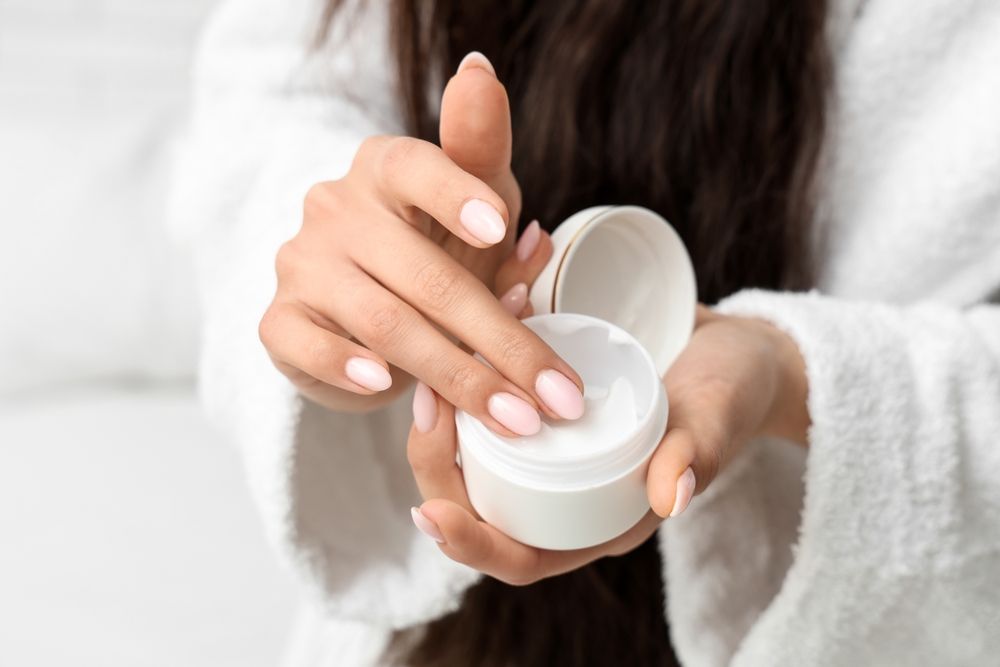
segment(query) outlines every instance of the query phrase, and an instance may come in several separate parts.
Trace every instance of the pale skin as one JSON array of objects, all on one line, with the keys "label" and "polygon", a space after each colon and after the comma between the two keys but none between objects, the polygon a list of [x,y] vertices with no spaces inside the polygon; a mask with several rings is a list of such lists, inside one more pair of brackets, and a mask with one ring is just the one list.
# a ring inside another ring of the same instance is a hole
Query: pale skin
[{"label": "pale skin", "polygon": [[[666,517],[681,513],[692,496],[703,491],[748,440],[768,434],[805,444],[810,423],[806,403],[808,388],[803,360],[792,338],[764,321],[723,316],[700,306],[691,341],[663,380],[670,400],[670,423],[647,468],[647,494],[652,510],[633,528],[607,543],[576,551],[546,551],[519,543],[479,519],[469,502],[455,456],[454,406],[464,409],[504,436],[531,429],[501,410],[497,419],[493,395],[510,394],[549,418],[574,418],[564,399],[582,386],[579,376],[518,320],[531,314],[525,292],[552,255],[551,241],[537,226],[526,232],[514,252],[514,230],[520,207],[520,192],[510,168],[511,130],[506,93],[484,57],[467,58],[445,88],[441,116],[442,148],[412,139],[377,137],[365,143],[345,179],[315,186],[307,198],[302,230],[278,253],[278,291],[260,326],[261,337],[276,366],[310,399],[333,410],[364,412],[393,401],[413,377],[419,380],[407,455],[424,502],[413,514],[419,528],[436,540],[444,555],[511,584],[525,584],[579,567],[600,557],[626,553],[644,541]],[[503,219],[503,239],[485,243],[462,224],[459,212],[470,198],[487,202]],[[377,390],[359,384],[345,369],[354,356],[380,365],[392,382]],[[565,385],[541,381],[553,369],[565,379]],[[496,370],[487,368],[469,354],[470,348],[489,360]]]},{"label": "pale skin", "polygon": [[[387,404],[406,388],[410,377],[418,377],[453,404],[474,415],[498,433],[509,436],[537,433],[541,413],[551,418],[575,418],[582,409],[582,382],[574,370],[497,301],[491,289],[499,265],[513,248],[521,193],[510,169],[511,133],[506,93],[493,74],[476,66],[463,71],[460,85],[450,85],[442,98],[441,147],[407,137],[371,137],[363,143],[344,179],[314,185],[306,197],[303,224],[296,236],[282,246],[276,260],[278,286],[275,298],[260,322],[259,335],[276,366],[310,399],[335,411],[367,411]],[[477,362],[462,344],[482,355],[493,367]]]}]

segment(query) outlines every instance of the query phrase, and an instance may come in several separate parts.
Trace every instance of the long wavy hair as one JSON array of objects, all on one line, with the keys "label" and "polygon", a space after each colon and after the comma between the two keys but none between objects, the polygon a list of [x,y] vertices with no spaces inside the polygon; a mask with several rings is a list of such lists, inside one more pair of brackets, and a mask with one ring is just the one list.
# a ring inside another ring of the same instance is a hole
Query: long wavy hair
[{"label": "long wavy hair", "polygon": [[[815,175],[824,133],[830,67],[825,35],[827,0],[757,0],[673,0],[658,2],[623,2],[619,0],[493,0],[388,0],[400,106],[412,135],[436,142],[438,127],[429,96],[435,83],[446,81],[467,51],[480,50],[492,61],[510,96],[514,137],[513,169],[524,194],[521,221],[537,218],[550,230],[571,213],[595,204],[637,204],[655,210],[669,220],[684,239],[696,269],[700,300],[711,303],[741,288],[801,289],[811,285],[809,242]],[[398,633],[387,658],[417,667],[482,667],[676,664],[665,620],[660,558],[653,537],[635,550],[526,587],[512,587],[487,577],[467,591],[458,610],[415,631]],[[325,26],[343,2],[328,0]]]}]

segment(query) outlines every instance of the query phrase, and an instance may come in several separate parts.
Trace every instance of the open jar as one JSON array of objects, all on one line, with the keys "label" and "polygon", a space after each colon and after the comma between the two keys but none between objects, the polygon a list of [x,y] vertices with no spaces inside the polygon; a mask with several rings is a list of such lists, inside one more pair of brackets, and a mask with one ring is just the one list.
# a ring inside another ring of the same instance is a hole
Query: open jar
[{"label": "open jar", "polygon": [[695,318],[696,290],[690,259],[678,235],[662,217],[642,207],[590,207],[568,218],[553,233],[554,256],[536,281],[530,296],[536,315],[523,321],[579,373],[585,385],[585,414],[577,421],[544,422],[541,431],[533,436],[510,438],[497,435],[465,412],[456,412],[460,462],[470,500],[482,518],[520,542],[547,549],[577,549],[605,542],[630,529],[649,509],[645,486],[648,461],[666,430],[668,403],[661,379],[690,337]]}]

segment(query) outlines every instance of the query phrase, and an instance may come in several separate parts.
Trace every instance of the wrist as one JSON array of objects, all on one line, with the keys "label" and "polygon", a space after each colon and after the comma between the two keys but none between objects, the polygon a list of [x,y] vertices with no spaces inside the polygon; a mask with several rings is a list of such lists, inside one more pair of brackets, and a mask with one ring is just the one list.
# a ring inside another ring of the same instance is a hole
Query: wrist
[{"label": "wrist", "polygon": [[779,328],[769,323],[765,323],[772,348],[776,367],[776,386],[771,408],[761,430],[760,435],[779,437],[806,445],[811,421],[808,410],[808,380],[805,363],[798,346],[794,339]]}]

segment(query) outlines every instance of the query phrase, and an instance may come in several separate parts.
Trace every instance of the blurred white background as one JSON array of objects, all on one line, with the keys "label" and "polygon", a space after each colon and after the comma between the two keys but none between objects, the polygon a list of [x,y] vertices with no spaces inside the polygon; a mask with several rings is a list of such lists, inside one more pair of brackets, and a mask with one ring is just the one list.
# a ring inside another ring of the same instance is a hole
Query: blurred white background
[{"label": "blurred white background", "polygon": [[185,119],[190,61],[199,27],[214,3],[201,0],[0,0],[0,369],[0,665],[209,666],[276,665],[292,616],[294,592],[267,550],[242,479],[239,459],[201,417],[195,394],[197,303],[190,261],[172,242],[163,215],[170,158]]}]

